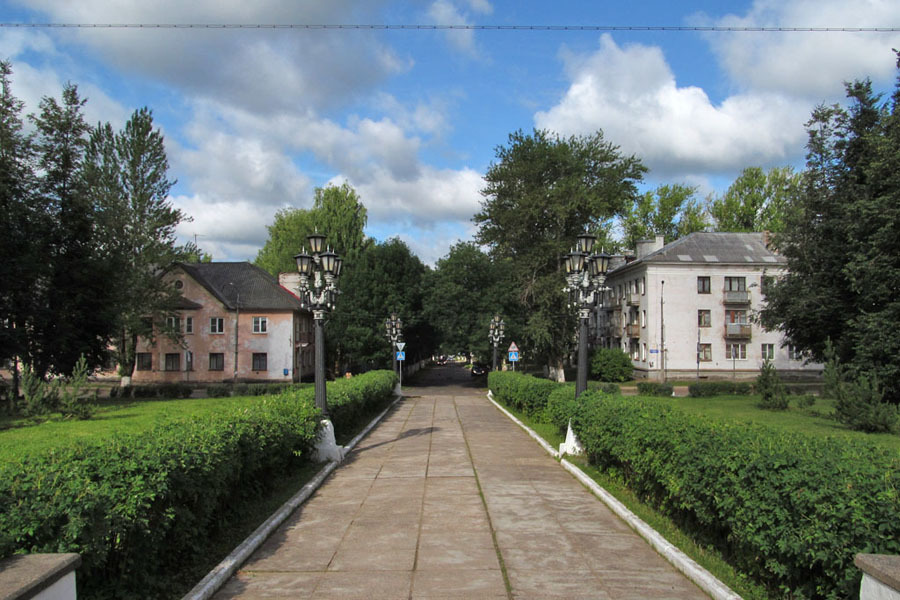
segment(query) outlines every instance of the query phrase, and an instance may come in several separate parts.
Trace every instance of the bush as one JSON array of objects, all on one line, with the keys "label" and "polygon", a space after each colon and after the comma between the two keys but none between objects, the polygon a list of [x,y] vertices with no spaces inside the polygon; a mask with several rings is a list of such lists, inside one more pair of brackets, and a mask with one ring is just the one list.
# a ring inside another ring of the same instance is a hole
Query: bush
[{"label": "bush", "polygon": [[203,549],[203,540],[241,517],[228,512],[236,499],[264,494],[276,474],[308,456],[316,437],[318,421],[310,392],[268,398],[214,415],[167,423],[140,435],[119,436],[91,444],[57,449],[0,466],[0,559],[15,553],[78,552],[84,561],[78,572],[80,597],[129,599],[172,596],[170,574]]},{"label": "bush", "polygon": [[858,595],[860,574],[852,562],[857,552],[900,554],[900,458],[896,451],[845,439],[821,438],[747,424],[725,423],[687,414],[658,399],[613,397],[590,392],[581,397],[571,424],[594,464],[619,472],[633,491],[665,512],[706,543],[717,545],[733,565],[768,587],[774,597],[847,599]]},{"label": "bush", "polygon": [[531,417],[541,417],[546,407],[550,393],[562,384],[528,375],[509,371],[494,371],[488,374],[488,386],[497,401],[521,411]]},{"label": "bush", "polygon": [[623,382],[631,380],[633,376],[634,367],[628,354],[621,350],[616,348],[598,348],[593,354],[590,367],[592,378],[605,382]]},{"label": "bush", "polygon": [[816,396],[812,394],[804,394],[796,396],[796,405],[800,408],[809,408],[813,406],[816,402]]},{"label": "bush", "polygon": [[621,395],[621,390],[620,386],[615,383],[604,383],[594,382],[588,381],[588,389],[598,390],[606,394]]},{"label": "bush", "polygon": [[26,364],[22,370],[21,387],[23,398],[20,410],[24,416],[31,417],[45,415],[56,409],[58,402],[59,385],[51,384],[45,381]]},{"label": "bush", "polygon": [[[89,397],[84,395],[83,390],[86,383],[89,371],[85,357],[81,355],[76,363],[71,376],[65,380],[60,387],[59,398],[59,408],[64,418],[75,418],[83,420],[90,419],[97,407],[89,402]],[[96,391],[93,396],[96,398]]]},{"label": "bush", "polygon": [[693,383],[689,385],[689,395],[692,397],[709,397],[725,395],[748,395],[752,393],[752,385],[748,382],[723,381],[702,381]]},{"label": "bush", "polygon": [[674,390],[674,386],[671,384],[655,382],[639,382],[637,385],[638,394],[644,396],[660,396],[669,397],[673,396]]},{"label": "bush", "polygon": [[852,429],[869,433],[880,432],[888,433],[897,431],[900,417],[900,408],[883,400],[883,390],[871,379],[861,375],[854,381],[842,381],[837,385],[835,404],[835,415],[838,420]]},{"label": "bush", "polygon": [[575,384],[557,384],[557,388],[552,391],[548,396],[546,406],[541,421],[555,425],[559,431],[567,431],[569,420],[574,413],[577,402],[575,395]]},{"label": "bush", "polygon": [[789,401],[778,376],[773,363],[767,358],[764,362],[756,381],[756,391],[761,395],[758,405],[760,408],[768,410],[787,410]]},{"label": "bush", "polygon": [[[365,419],[371,416],[393,397],[393,392],[398,381],[398,377],[395,372],[387,370],[372,371],[346,379],[339,379],[330,383],[327,389],[327,400],[330,416],[336,432],[346,431],[354,427]],[[307,385],[305,389],[314,390]]]}]

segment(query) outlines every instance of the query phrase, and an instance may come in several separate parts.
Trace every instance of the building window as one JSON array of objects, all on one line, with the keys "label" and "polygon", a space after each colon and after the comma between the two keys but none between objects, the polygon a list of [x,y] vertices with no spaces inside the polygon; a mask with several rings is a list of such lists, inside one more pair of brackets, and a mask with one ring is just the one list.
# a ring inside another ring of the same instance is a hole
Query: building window
[{"label": "building window", "polygon": [[711,327],[711,311],[707,309],[699,309],[698,312],[698,327]]},{"label": "building window", "polygon": [[641,278],[640,283],[640,291],[641,295],[645,295],[646,291],[645,278]]},{"label": "building window", "polygon": [[184,321],[184,334],[193,334],[193,317],[186,317]]},{"label": "building window", "polygon": [[748,324],[748,318],[746,310],[727,310],[726,313],[726,324]]},{"label": "building window", "polygon": [[148,371],[152,370],[152,353],[147,353],[141,352],[136,354],[136,369],[139,371]]},{"label": "building window", "polygon": [[165,371],[176,371],[180,370],[180,353],[165,353]]},{"label": "building window", "polygon": [[210,319],[210,334],[224,334],[224,319],[220,317],[214,317]]},{"label": "building window", "polygon": [[697,290],[699,294],[711,294],[710,276],[697,276]]},{"label": "building window", "polygon": [[252,370],[257,371],[267,371],[267,353],[252,353]]},{"label": "building window", "polygon": [[641,347],[641,361],[646,361],[647,351],[647,344],[642,342]]},{"label": "building window", "polygon": [[224,371],[224,353],[209,353],[209,371]]},{"label": "building window", "polygon": [[712,362],[712,355],[711,344],[707,343],[705,344],[698,344],[698,357],[700,362]]},{"label": "building window", "polygon": [[642,328],[646,328],[646,324],[647,320],[646,310],[642,310],[641,315],[641,326]]},{"label": "building window", "polygon": [[267,333],[267,317],[253,317],[253,333]]},{"label": "building window", "polygon": [[175,316],[166,317],[166,329],[173,331],[179,331],[180,327],[180,321],[179,317]]},{"label": "building window", "polygon": [[193,351],[185,351],[185,371],[193,371]]},{"label": "building window", "polygon": [[740,343],[742,344],[726,344],[726,360],[746,360],[746,344]]},{"label": "building window", "polygon": [[803,354],[801,350],[797,347],[793,345],[788,345],[789,359],[796,361],[803,360]]},{"label": "building window", "polygon": [[746,277],[725,277],[725,291],[746,291]]},{"label": "building window", "polygon": [[761,356],[763,360],[774,360],[774,344],[768,343],[770,344],[761,344]]}]

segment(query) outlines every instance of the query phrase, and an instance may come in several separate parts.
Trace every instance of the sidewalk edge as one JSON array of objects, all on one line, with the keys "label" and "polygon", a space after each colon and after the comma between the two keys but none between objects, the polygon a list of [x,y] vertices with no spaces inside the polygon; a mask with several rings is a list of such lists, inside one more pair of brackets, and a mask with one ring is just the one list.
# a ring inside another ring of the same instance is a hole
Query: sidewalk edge
[{"label": "sidewalk edge", "polygon": [[532,437],[540,443],[549,454],[560,461],[561,465],[574,476],[653,547],[659,553],[678,570],[715,600],[742,600],[742,598],[712,574],[668,541],[659,533],[642,520],[611,494],[599,485],[578,467],[564,458],[540,436],[494,400],[490,390],[487,396],[494,406],[511,419]]},{"label": "sidewalk edge", "polygon": [[[198,584],[182,597],[182,600],[207,600],[221,588],[259,547],[299,506],[303,504],[339,465],[335,460],[327,464],[291,498],[286,502],[205,576]],[[394,406],[401,400],[403,396],[396,396],[389,406],[373,419],[366,427],[344,447],[345,453],[349,451],[373,429]]]}]

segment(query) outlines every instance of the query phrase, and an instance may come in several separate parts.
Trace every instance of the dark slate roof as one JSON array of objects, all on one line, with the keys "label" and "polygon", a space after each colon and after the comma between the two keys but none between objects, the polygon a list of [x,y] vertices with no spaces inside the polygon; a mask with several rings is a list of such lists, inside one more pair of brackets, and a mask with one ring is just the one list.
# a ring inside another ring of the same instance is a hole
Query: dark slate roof
[{"label": "dark slate roof", "polygon": [[697,232],[675,241],[658,250],[625,265],[615,271],[626,270],[641,263],[708,264],[720,264],[775,265],[783,266],[787,263],[784,257],[767,248],[765,241],[766,234],[759,232],[747,233]]},{"label": "dark slate roof", "polygon": [[175,263],[204,287],[230,310],[238,308],[242,310],[302,310],[300,299],[278,284],[277,280],[264,270],[248,262],[212,262],[208,263]]}]

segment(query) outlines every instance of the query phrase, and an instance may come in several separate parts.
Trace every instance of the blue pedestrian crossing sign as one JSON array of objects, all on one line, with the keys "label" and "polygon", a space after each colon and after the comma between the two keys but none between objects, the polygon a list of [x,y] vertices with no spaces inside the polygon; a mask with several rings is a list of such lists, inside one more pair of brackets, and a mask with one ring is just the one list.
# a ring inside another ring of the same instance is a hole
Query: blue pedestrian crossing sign
[{"label": "blue pedestrian crossing sign", "polygon": [[405,359],[405,352],[403,351],[398,351],[396,354],[396,360],[400,361],[404,361]]},{"label": "blue pedestrian crossing sign", "polygon": [[519,352],[517,351],[515,352],[509,352],[509,361],[511,362],[515,362],[519,361]]}]

